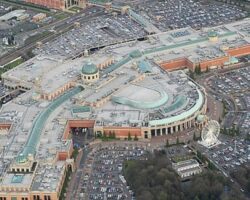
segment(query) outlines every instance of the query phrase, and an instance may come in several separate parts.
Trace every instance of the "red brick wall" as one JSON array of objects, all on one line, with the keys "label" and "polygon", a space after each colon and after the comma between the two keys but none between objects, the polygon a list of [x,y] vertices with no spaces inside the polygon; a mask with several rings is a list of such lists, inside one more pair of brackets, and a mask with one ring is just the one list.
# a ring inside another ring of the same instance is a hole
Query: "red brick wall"
[{"label": "red brick wall", "polygon": [[168,71],[179,69],[185,68],[187,67],[191,69],[195,68],[194,67],[194,65],[189,59],[185,58],[178,58],[180,59],[175,59],[173,60],[160,63],[160,66],[164,69]]},{"label": "red brick wall", "polygon": [[250,54],[250,45],[246,45],[244,46],[236,48],[233,48],[226,51],[230,56],[234,56],[237,57],[241,56],[248,55]]},{"label": "red brick wall", "polygon": [[[204,71],[208,68],[206,67],[217,66],[223,66],[225,62],[229,61],[229,56],[233,56],[237,57],[245,55],[250,55],[250,45],[245,45],[245,46],[234,48],[224,51],[229,54],[228,55],[228,56],[224,56],[219,58],[214,59],[201,62],[200,63],[201,71]],[[179,69],[186,67],[187,67],[192,70],[194,70],[195,66],[188,58],[180,58],[178,59],[177,59],[160,63],[159,64],[162,68],[169,71]]]},{"label": "red brick wall", "polygon": [[195,70],[195,64],[193,62],[188,59],[186,59],[187,65],[188,68],[193,71]]},{"label": "red brick wall", "polygon": [[32,3],[44,6],[49,8],[60,9],[64,9],[65,5],[64,7],[64,0],[26,0],[26,2],[31,3]]},{"label": "red brick wall", "polygon": [[186,58],[179,58],[181,59],[177,59],[173,60],[160,63],[160,66],[164,69],[169,71],[182,68],[186,67],[187,63]]},{"label": "red brick wall", "polygon": [[10,129],[11,125],[12,124],[0,124],[0,129]]},{"label": "red brick wall", "polygon": [[223,66],[225,62],[229,61],[229,56],[226,56],[222,57],[206,61],[200,62],[201,71],[206,71],[207,67],[214,66]]},{"label": "red brick wall", "polygon": [[68,122],[70,127],[72,128],[76,127],[83,128],[93,128],[95,123],[95,120],[69,120]]},{"label": "red brick wall", "polygon": [[95,123],[95,120],[68,120],[64,130],[63,139],[67,139],[69,136],[69,132],[71,128],[77,128],[75,127],[84,128],[93,128]]},{"label": "red brick wall", "polygon": [[62,161],[70,158],[72,154],[74,149],[73,148],[73,143],[71,143],[71,145],[68,151],[66,151],[58,152],[57,156],[57,160],[60,161]]},{"label": "red brick wall", "polygon": [[67,159],[68,157],[68,153],[66,152],[59,152],[58,155],[58,159],[59,161],[63,161]]},{"label": "red brick wall", "polygon": [[129,127],[104,127],[104,131],[107,135],[111,132],[112,133],[114,132],[116,136],[116,137],[120,138],[118,137],[128,137],[129,132],[132,138],[133,137],[136,135],[139,137],[141,137],[141,128]]}]

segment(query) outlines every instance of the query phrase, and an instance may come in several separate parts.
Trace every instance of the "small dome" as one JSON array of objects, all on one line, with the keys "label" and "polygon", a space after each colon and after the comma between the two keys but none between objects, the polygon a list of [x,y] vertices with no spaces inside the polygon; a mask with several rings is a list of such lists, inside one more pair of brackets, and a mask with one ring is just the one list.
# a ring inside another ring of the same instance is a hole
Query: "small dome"
[{"label": "small dome", "polygon": [[198,115],[196,119],[198,123],[204,122],[206,118],[206,116],[204,115],[200,115],[202,114]]},{"label": "small dome", "polygon": [[216,31],[211,31],[208,33],[208,37],[217,37],[218,35]]},{"label": "small dome", "polygon": [[94,74],[98,72],[98,69],[96,65],[94,64],[89,62],[89,63],[84,64],[84,66],[82,68],[82,73],[85,74]]}]

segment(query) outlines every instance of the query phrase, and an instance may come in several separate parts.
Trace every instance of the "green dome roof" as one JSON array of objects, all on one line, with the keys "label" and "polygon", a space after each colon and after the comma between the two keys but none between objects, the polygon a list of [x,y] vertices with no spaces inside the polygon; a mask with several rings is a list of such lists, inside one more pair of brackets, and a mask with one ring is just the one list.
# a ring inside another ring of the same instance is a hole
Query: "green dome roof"
[{"label": "green dome roof", "polygon": [[196,119],[198,123],[204,122],[206,118],[206,116],[204,115],[200,115],[202,114],[198,115]]},{"label": "green dome roof", "polygon": [[211,31],[208,33],[208,37],[217,37],[218,35],[216,31]]},{"label": "green dome roof", "polygon": [[84,64],[84,66],[82,68],[82,73],[85,74],[94,74],[98,72],[98,69],[96,65],[94,64],[89,62],[89,63]]}]

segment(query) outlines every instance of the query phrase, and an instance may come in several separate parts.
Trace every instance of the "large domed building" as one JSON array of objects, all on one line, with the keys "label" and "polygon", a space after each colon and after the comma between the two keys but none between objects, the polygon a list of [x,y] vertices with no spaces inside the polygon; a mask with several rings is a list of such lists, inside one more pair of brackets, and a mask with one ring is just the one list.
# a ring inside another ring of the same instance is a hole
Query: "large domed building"
[{"label": "large domed building", "polygon": [[94,82],[99,79],[99,71],[98,67],[94,64],[90,62],[86,63],[85,63],[82,68],[82,74],[81,72],[82,79],[85,83],[89,83]]}]

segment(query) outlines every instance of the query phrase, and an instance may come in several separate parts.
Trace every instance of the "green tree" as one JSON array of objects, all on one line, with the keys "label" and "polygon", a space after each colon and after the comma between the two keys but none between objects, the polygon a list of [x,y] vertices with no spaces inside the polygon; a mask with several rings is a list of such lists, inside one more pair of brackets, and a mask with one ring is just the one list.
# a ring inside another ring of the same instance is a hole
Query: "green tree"
[{"label": "green tree", "polygon": [[167,139],[166,143],[166,147],[167,147],[171,146],[169,144],[169,140]]},{"label": "green tree", "polygon": [[179,144],[179,137],[177,137],[176,142],[176,144]]},{"label": "green tree", "polygon": [[162,191],[161,191],[158,198],[156,199],[161,200],[167,200],[168,198],[168,196],[166,192]]},{"label": "green tree", "polygon": [[134,141],[138,141],[138,139],[137,135],[135,135],[134,140]]},{"label": "green tree", "polygon": [[115,131],[113,131],[112,136],[113,139],[116,139],[116,136]]},{"label": "green tree", "polygon": [[220,125],[222,121],[220,117],[218,121],[219,123]]},{"label": "green tree", "polygon": [[112,139],[112,132],[110,130],[109,133],[108,138],[111,139]]},{"label": "green tree", "polygon": [[236,129],[236,135],[240,136],[238,135],[240,135],[240,130],[238,126]]},{"label": "green tree", "polygon": [[247,134],[246,138],[244,138],[248,141],[250,141],[250,134]]},{"label": "green tree", "polygon": [[200,200],[198,196],[195,196],[194,200]]},{"label": "green tree", "polygon": [[190,78],[194,80],[195,79],[194,72],[191,70],[189,70],[189,74]]},{"label": "green tree", "polygon": [[103,135],[102,140],[106,141],[107,139],[107,135],[105,131],[104,131]]},{"label": "green tree", "polygon": [[199,65],[195,67],[195,73],[198,75],[202,74],[201,73],[201,69]]},{"label": "green tree", "polygon": [[[179,178],[177,173],[173,170],[172,165],[169,159],[163,151],[156,151],[152,154],[148,154],[147,160],[133,160],[125,161],[123,171],[124,176],[127,182],[130,187],[135,193],[136,199],[141,200],[179,200],[183,199],[188,200],[230,200],[232,199],[243,200],[244,198],[240,196],[227,179],[222,175],[217,173],[217,171],[209,170],[204,171],[201,175],[195,175],[185,187],[182,187],[181,182]],[[247,180],[250,179],[250,173],[244,170],[245,171],[240,172],[242,181],[247,182],[245,183],[250,184]],[[222,198],[227,196],[228,196],[228,195],[232,198]],[[224,189],[228,187],[228,191]],[[201,152],[196,152],[199,154]]]},{"label": "green tree", "polygon": [[214,164],[210,161],[208,161],[208,168],[212,170],[215,170],[216,168]]},{"label": "green tree", "polygon": [[228,133],[227,129],[224,127],[224,129],[223,133],[227,135]]},{"label": "green tree", "polygon": [[129,141],[132,140],[131,133],[129,131],[128,135],[128,139]]},{"label": "green tree", "polygon": [[196,141],[196,136],[194,132],[193,135],[193,140]]}]

